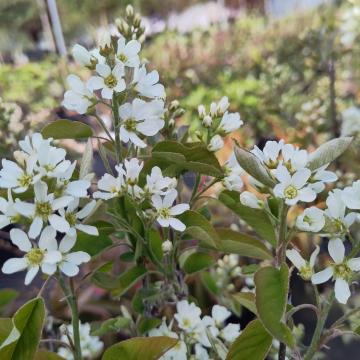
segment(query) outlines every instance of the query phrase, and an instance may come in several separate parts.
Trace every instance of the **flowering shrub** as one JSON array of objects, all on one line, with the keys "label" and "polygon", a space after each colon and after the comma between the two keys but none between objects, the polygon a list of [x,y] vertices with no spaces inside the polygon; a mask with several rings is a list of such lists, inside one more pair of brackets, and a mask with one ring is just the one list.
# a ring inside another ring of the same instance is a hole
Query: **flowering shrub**
[{"label": "flowering shrub", "polygon": [[[230,112],[227,97],[211,103],[209,110],[199,104],[198,115],[201,125],[193,138],[187,127],[178,127],[176,119],[184,112],[177,100],[166,104],[165,90],[156,70],[149,71],[140,54],[141,21],[130,6],[116,34],[104,33],[97,48],[90,51],[76,44],[72,51],[74,59],[93,73],[86,82],[76,75],[68,75],[69,90],[64,94],[63,107],[93,117],[103,130],[99,135],[85,123],[59,119],[19,143],[19,150],[14,152],[14,161],[3,159],[0,174],[0,187],[5,190],[1,202],[1,227],[11,225],[10,240],[24,256],[6,260],[2,268],[2,273],[9,274],[26,270],[25,285],[30,284],[40,271],[46,279],[37,297],[24,304],[11,319],[2,319],[0,354],[6,358],[31,359],[41,356],[79,360],[95,358],[104,350],[102,359],[264,359],[277,353],[280,360],[288,356],[310,360],[333,338],[346,333],[356,334],[360,330],[349,327],[348,320],[358,309],[349,310],[326,330],[325,323],[334,302],[347,304],[351,295],[350,287],[360,270],[359,241],[351,236],[350,229],[360,216],[360,180],[342,189],[336,188],[328,192],[325,209],[317,201],[337,180],[337,175],[327,167],[349,147],[352,137],[332,139],[310,153],[284,141],[268,141],[262,149],[256,146],[249,151],[235,144],[233,153],[222,166],[216,156],[231,133],[238,131],[243,123],[239,114]],[[112,298],[122,300],[127,291],[141,283],[131,301],[121,306],[121,313],[92,328],[79,320],[79,288],[75,286],[75,275],[81,282],[90,281]],[[41,336],[45,317],[44,291],[52,279],[56,280],[63,292],[71,313],[71,324],[60,327],[59,336]],[[251,228],[252,232],[243,232],[243,226],[216,227],[207,204],[207,190],[217,185],[220,192],[214,201],[223,204]],[[302,309],[315,312],[317,324],[309,347],[302,344],[298,328],[293,322],[293,314]],[[199,307],[187,280],[200,271],[203,284],[218,302],[211,308],[211,317]],[[290,278],[293,268],[313,292],[315,304],[292,304]],[[88,139],[79,168],[67,158],[65,150],[54,145],[57,139]],[[314,249],[310,258],[299,253],[293,241],[295,233],[315,233],[324,241],[312,244]],[[106,171],[96,183],[92,167],[93,146],[98,152]],[[105,346],[99,337],[111,332],[121,331],[128,335],[129,339]],[[240,307],[248,309],[256,318],[241,329],[237,317]],[[112,122],[109,127],[103,119],[104,108],[112,114]],[[316,258],[329,252],[332,261],[325,263]],[[290,214],[296,209],[303,209],[292,224]],[[101,255],[111,251],[114,257],[105,263]],[[238,293],[236,281],[244,279],[245,286]],[[250,266],[239,267],[242,258],[250,259]],[[52,344],[46,349],[37,350],[39,342]],[[331,280],[329,288],[317,287]],[[100,266],[88,267],[96,261]],[[120,256],[114,251],[122,248]]]}]

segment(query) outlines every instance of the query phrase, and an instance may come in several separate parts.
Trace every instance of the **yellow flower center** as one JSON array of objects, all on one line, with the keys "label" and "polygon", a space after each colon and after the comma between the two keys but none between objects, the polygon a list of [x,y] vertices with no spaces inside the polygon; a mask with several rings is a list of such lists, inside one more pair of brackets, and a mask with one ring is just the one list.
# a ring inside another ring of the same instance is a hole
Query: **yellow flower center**
[{"label": "yellow flower center", "polygon": [[118,59],[122,62],[124,63],[125,62],[128,60],[127,56],[124,54],[122,53],[118,55]]},{"label": "yellow flower center", "polygon": [[20,186],[23,187],[27,187],[31,185],[32,181],[32,176],[27,174],[23,174],[18,180]]},{"label": "yellow flower center", "polygon": [[188,319],[186,317],[183,321],[184,328],[185,327],[190,327],[191,323],[192,322]]},{"label": "yellow flower center", "polygon": [[287,187],[284,191],[285,198],[290,199],[292,199],[296,198],[298,194],[298,190],[292,185],[291,185]]},{"label": "yellow flower center", "polygon": [[313,272],[310,266],[309,265],[305,265],[307,266],[303,266],[299,271],[299,274],[302,279],[306,280],[310,280],[312,275],[313,275]]},{"label": "yellow flower center", "polygon": [[47,221],[48,217],[53,213],[53,210],[50,202],[37,202],[36,204],[35,213],[36,215],[41,217],[44,221]]},{"label": "yellow flower center", "polygon": [[37,248],[35,249],[31,249],[26,255],[26,257],[30,265],[34,266],[39,265],[42,263],[45,253],[43,250]]},{"label": "yellow flower center", "polygon": [[170,217],[170,210],[167,208],[163,208],[159,210],[158,213],[159,217],[166,219]]},{"label": "yellow flower center", "polygon": [[65,214],[65,218],[71,227],[75,226],[76,225],[76,221],[77,219],[75,214],[70,212],[68,212]]},{"label": "yellow flower center", "polygon": [[334,268],[334,277],[337,278],[341,278],[347,281],[349,281],[351,277],[352,273],[352,271],[348,265],[346,264],[348,263],[342,263],[340,264],[335,264],[333,270]]},{"label": "yellow flower center", "polygon": [[136,129],[137,121],[135,119],[131,118],[124,121],[124,126],[126,130],[130,132],[134,132]]},{"label": "yellow flower center", "polygon": [[117,80],[113,74],[110,74],[109,76],[105,78],[104,82],[106,86],[110,88],[114,88],[117,84]]}]

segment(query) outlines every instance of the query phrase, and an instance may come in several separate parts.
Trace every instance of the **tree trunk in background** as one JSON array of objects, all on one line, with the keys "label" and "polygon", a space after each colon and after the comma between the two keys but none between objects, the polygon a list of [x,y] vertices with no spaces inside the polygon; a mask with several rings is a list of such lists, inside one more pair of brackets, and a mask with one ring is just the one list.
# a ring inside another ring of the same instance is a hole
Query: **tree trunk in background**
[{"label": "tree trunk in background", "polygon": [[65,42],[63,34],[60,20],[56,3],[56,0],[47,0],[48,14],[49,12],[52,28],[52,32],[55,40],[56,46],[57,51],[60,56],[66,56],[67,51],[66,50]]},{"label": "tree trunk in background", "polygon": [[37,0],[37,4],[39,9],[39,13],[40,19],[42,25],[43,35],[44,38],[46,43],[48,44],[49,48],[50,51],[55,52],[56,50],[53,34],[51,28],[51,26],[48,15],[46,3],[44,2],[47,0]]}]

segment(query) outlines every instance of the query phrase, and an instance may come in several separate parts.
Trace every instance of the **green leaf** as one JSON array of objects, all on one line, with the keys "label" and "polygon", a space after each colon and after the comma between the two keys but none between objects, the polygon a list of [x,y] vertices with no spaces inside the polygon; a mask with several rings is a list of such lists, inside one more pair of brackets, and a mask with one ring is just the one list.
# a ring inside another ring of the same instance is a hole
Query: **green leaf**
[{"label": "green leaf", "polygon": [[91,330],[91,335],[96,336],[102,336],[108,333],[114,332],[118,332],[121,329],[128,326],[130,323],[130,319],[123,317],[120,316],[107,320],[103,322],[95,329]]},{"label": "green leaf", "polygon": [[256,288],[256,305],[258,316],[266,329],[276,338],[291,348],[294,346],[294,339],[290,330],[283,322],[285,312],[287,303],[287,298],[289,283],[289,271],[287,265],[283,264],[280,269],[271,266],[263,267],[257,271],[254,277]]},{"label": "green leaf", "polygon": [[92,141],[93,140],[89,139],[88,140],[85,147],[81,161],[80,166],[79,178],[82,179],[87,175],[92,172],[93,168],[93,150]]},{"label": "green leaf", "polygon": [[350,145],[353,139],[352,137],[342,137],[333,139],[323,144],[312,153],[311,153],[309,157],[309,161],[307,165],[311,170],[315,170],[326,164],[330,163],[344,153]]},{"label": "green leaf", "polygon": [[217,249],[220,242],[220,240],[217,233],[210,222],[202,215],[197,212],[189,210],[185,212],[178,217],[186,226],[186,229],[183,233],[183,235],[189,235],[195,239],[200,241],[200,245],[211,247],[209,248]]},{"label": "green leaf", "polygon": [[41,132],[44,138],[63,139],[82,139],[91,137],[94,134],[90,126],[78,121],[73,121],[65,119],[61,119],[51,123],[43,128]]},{"label": "green leaf", "polygon": [[90,224],[91,225],[97,227],[99,232],[99,236],[94,236],[81,232],[78,233],[77,240],[75,245],[72,251],[84,251],[93,257],[99,254],[105,249],[113,244],[112,240],[108,236],[115,231],[114,226],[110,223],[101,220]]},{"label": "green leaf", "polygon": [[267,186],[272,188],[275,186],[275,182],[271,177],[266,169],[255,155],[248,151],[240,147],[235,146],[234,150],[236,158],[242,168],[249,174],[257,180],[263,184]]},{"label": "green leaf", "polygon": [[142,265],[138,265],[123,272],[120,276],[116,278],[116,281],[114,289],[112,291],[112,295],[115,297],[119,297],[122,295],[129,289],[137,282],[147,273],[147,269],[143,266]]},{"label": "green leaf", "polygon": [[267,214],[263,210],[257,209],[253,209],[245,206],[240,203],[239,197],[239,193],[225,190],[219,196],[219,200],[236,214],[244,221],[250,226],[251,226],[256,233],[264,239],[268,241],[271,245],[275,247],[277,242],[274,228]]},{"label": "green leaf", "polygon": [[175,175],[185,171],[191,171],[215,177],[222,177],[223,173],[222,169],[217,159],[213,153],[207,150],[206,146],[201,143],[182,144],[174,141],[164,141],[156,144],[152,151],[152,161],[147,165],[149,168],[158,165],[164,170],[164,173],[170,176],[175,176]]},{"label": "green leaf", "polygon": [[148,333],[151,330],[159,326],[162,322],[160,319],[156,318],[141,318],[141,319],[138,325],[138,329],[141,335]]},{"label": "green leaf", "polygon": [[163,258],[163,254],[162,245],[163,242],[158,232],[153,229],[151,229],[149,235],[149,247],[152,254],[159,262],[161,262]]},{"label": "green leaf", "polygon": [[215,295],[218,295],[219,293],[219,289],[217,286],[213,276],[208,272],[202,272],[201,275],[201,279],[204,285],[207,289],[210,292]]},{"label": "green leaf", "polygon": [[33,360],[65,360],[64,358],[55,353],[48,351],[44,350],[41,350],[37,351]]},{"label": "green leaf", "polygon": [[232,296],[236,302],[243,306],[250,311],[256,315],[257,315],[257,311],[255,301],[255,294],[250,292],[241,292],[233,295]]},{"label": "green leaf", "polygon": [[236,340],[234,341],[229,350],[226,360],[264,360],[271,347],[272,343],[272,337],[266,330],[259,320],[256,319],[249,323]]},{"label": "green leaf", "polygon": [[221,228],[217,228],[216,230],[221,241],[220,245],[219,250],[226,253],[232,253],[253,258],[261,259],[263,260],[268,259],[272,259],[272,254],[261,241],[249,235],[237,232],[230,229]]},{"label": "green leaf", "polygon": [[0,318],[0,344],[2,344],[2,343],[9,335],[10,334],[13,327],[13,323],[11,318]]},{"label": "green leaf", "polygon": [[12,319],[13,327],[11,332],[8,336],[2,343],[0,346],[0,358],[10,360],[17,360],[32,359],[36,352],[39,342],[44,322],[45,312],[45,306],[42,298],[35,298],[23,305],[14,315]]},{"label": "green leaf", "polygon": [[181,265],[182,269],[188,274],[196,273],[197,272],[205,269],[212,266],[215,262],[214,258],[208,254],[203,252],[199,252],[195,250],[190,250],[190,253],[186,254],[186,258]]},{"label": "green leaf", "polygon": [[108,348],[103,355],[102,360],[117,360],[121,359],[132,360],[157,360],[165,353],[177,344],[178,340],[168,337],[154,337],[144,338],[139,337],[123,341]]},{"label": "green leaf", "polygon": [[0,290],[0,314],[4,311],[7,306],[18,296],[18,292],[16,290],[8,288],[5,288]]}]

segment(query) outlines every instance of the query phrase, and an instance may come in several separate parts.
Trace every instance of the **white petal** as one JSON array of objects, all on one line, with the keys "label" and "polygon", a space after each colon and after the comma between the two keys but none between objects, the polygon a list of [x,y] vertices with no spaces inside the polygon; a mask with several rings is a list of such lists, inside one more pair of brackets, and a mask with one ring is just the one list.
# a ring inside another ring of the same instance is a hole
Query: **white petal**
[{"label": "white petal", "polygon": [[299,200],[303,201],[304,202],[311,202],[315,200],[316,196],[316,194],[314,190],[309,187],[307,187],[300,190],[299,191]]},{"label": "white petal", "polygon": [[60,252],[58,251],[48,251],[45,255],[43,261],[44,263],[55,264],[61,261],[62,260],[62,256]]},{"label": "white petal", "polygon": [[65,261],[59,266],[61,271],[66,275],[70,277],[76,276],[79,272],[79,270],[78,266],[70,262]]},{"label": "white petal", "polygon": [[25,277],[25,285],[29,285],[37,274],[39,270],[39,266],[35,266],[30,268],[29,269]]},{"label": "white petal", "polygon": [[287,250],[286,253],[287,258],[293,263],[296,268],[300,270],[302,267],[306,266],[306,262],[299,253],[299,252],[294,249],[290,250]]},{"label": "white petal", "polygon": [[62,233],[65,233],[69,231],[70,227],[68,222],[63,218],[58,215],[54,214],[53,214],[48,217],[49,222],[54,229]]},{"label": "white petal", "polygon": [[336,264],[339,264],[343,262],[345,253],[345,247],[342,240],[340,238],[336,238],[334,239],[330,239],[328,245],[328,250],[330,255]]},{"label": "white petal", "polygon": [[319,272],[312,275],[311,280],[313,284],[320,284],[325,282],[329,280],[333,275],[333,269],[332,267],[328,267],[323,270]]},{"label": "white petal", "polygon": [[360,258],[353,258],[348,261],[348,265],[352,271],[360,271]]},{"label": "white petal", "polygon": [[86,197],[87,195],[87,190],[90,186],[91,185],[90,181],[84,180],[76,180],[78,181],[73,181],[68,184],[66,189],[67,193],[75,197]]},{"label": "white petal", "polygon": [[90,235],[97,236],[99,235],[98,229],[94,226],[82,224],[77,224],[76,227],[79,230]]},{"label": "white petal", "polygon": [[34,239],[40,235],[43,226],[43,222],[42,218],[37,216],[33,220],[28,233],[30,238]]},{"label": "white petal", "polygon": [[21,271],[26,269],[28,264],[26,258],[12,258],[5,261],[5,262],[2,267],[2,272],[5,274],[11,274],[16,272]]},{"label": "white petal", "polygon": [[179,204],[177,205],[176,205],[171,208],[170,209],[170,213],[172,216],[181,214],[186,211],[190,209],[190,208],[189,204]]},{"label": "white petal", "polygon": [[152,200],[152,204],[155,208],[156,209],[158,210],[162,208],[163,206],[163,204],[161,196],[157,195],[153,195],[151,199]]},{"label": "white petal", "polygon": [[100,76],[101,76],[105,78],[111,74],[111,69],[108,65],[104,64],[97,64],[96,66],[96,70]]},{"label": "white petal", "polygon": [[101,96],[105,99],[110,99],[108,100],[112,99],[113,93],[113,89],[107,88],[109,87],[104,87],[101,92]]},{"label": "white petal", "polygon": [[180,231],[184,231],[186,228],[185,224],[183,223],[179,220],[175,218],[169,218],[169,225],[174,229]]},{"label": "white petal", "polygon": [[47,263],[43,263],[41,266],[41,271],[46,274],[49,275],[51,275],[55,273],[57,268],[57,266],[54,262],[53,264]]},{"label": "white petal", "polygon": [[94,209],[96,205],[96,201],[94,200],[93,200],[90,202],[81,209],[76,215],[77,218],[79,219],[83,219],[89,216]]},{"label": "white petal", "polygon": [[163,200],[163,207],[168,208],[170,208],[173,204],[178,195],[177,190],[173,189],[171,189],[165,196]]},{"label": "white petal", "polygon": [[85,252],[81,251],[77,251],[69,254],[66,256],[66,261],[71,262],[77,265],[88,262],[91,258],[89,254]]},{"label": "white petal", "polygon": [[310,170],[306,168],[303,168],[299,170],[292,176],[292,180],[291,181],[296,188],[299,189],[303,187],[304,186],[311,175],[311,171]]},{"label": "white petal", "polygon": [[32,246],[32,245],[26,233],[23,231],[19,229],[12,229],[10,232],[10,236],[12,243],[18,247],[21,251],[27,252],[31,250]]},{"label": "white petal", "polygon": [[98,76],[92,76],[87,82],[87,86],[91,91],[101,89],[105,86],[103,78]]},{"label": "white petal", "polygon": [[35,205],[21,201],[20,202],[17,198],[16,201],[14,205],[16,211],[20,214],[26,217],[31,217],[34,215],[35,211]]},{"label": "white petal", "polygon": [[320,251],[320,247],[318,246],[317,245],[315,249],[312,253],[310,257],[309,263],[311,268],[313,268],[315,264],[316,259]]},{"label": "white petal", "polygon": [[42,181],[38,181],[34,186],[35,197],[38,202],[45,202],[47,199],[47,194],[48,188],[47,184]]},{"label": "white petal", "polygon": [[73,197],[71,196],[63,196],[59,198],[58,198],[53,201],[52,206],[53,210],[57,210],[61,208],[63,208],[70,204],[73,200]]},{"label": "white petal", "polygon": [[72,236],[65,235],[61,241],[59,246],[59,250],[63,253],[66,253],[75,245],[76,241],[76,237]]},{"label": "white petal", "polygon": [[55,238],[56,236],[56,232],[54,228],[50,226],[46,226],[43,230],[40,236],[39,245],[41,249],[53,250],[57,250],[57,243]]},{"label": "white petal", "polygon": [[348,300],[351,295],[350,289],[348,284],[345,280],[341,278],[337,278],[335,281],[335,296],[339,303],[346,304]]},{"label": "white petal", "polygon": [[282,183],[289,184],[291,180],[291,176],[288,170],[285,166],[281,165],[279,165],[275,171],[275,175],[278,180]]}]

